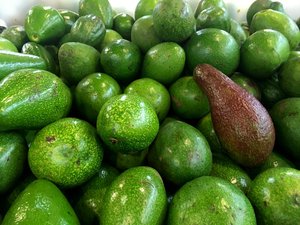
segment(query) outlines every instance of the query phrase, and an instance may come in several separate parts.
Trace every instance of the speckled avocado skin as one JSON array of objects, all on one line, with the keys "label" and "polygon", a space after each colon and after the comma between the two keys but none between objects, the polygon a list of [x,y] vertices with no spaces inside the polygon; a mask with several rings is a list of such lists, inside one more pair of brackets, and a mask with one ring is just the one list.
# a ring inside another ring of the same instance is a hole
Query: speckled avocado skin
[{"label": "speckled avocado skin", "polygon": [[167,204],[167,197],[163,182],[158,172],[153,168],[145,166],[140,166],[128,169],[118,176],[110,185],[107,190],[103,200],[103,205],[100,216],[101,224],[104,225],[122,224],[141,225],[161,225],[165,216]]},{"label": "speckled avocado skin", "polygon": [[79,185],[91,178],[99,169],[101,165],[103,157],[103,148],[98,138],[95,128],[86,121],[75,118],[67,117],[56,121],[46,126],[37,133],[35,138],[31,144],[29,149],[28,156],[29,165],[31,170],[36,177],[50,180],[61,187],[67,188]]},{"label": "speckled avocado skin", "polygon": [[200,225],[213,224],[211,225],[220,224],[243,225],[256,225],[256,220],[254,210],[249,200],[243,192],[228,181],[221,178],[210,176],[202,176],[188,182],[179,189],[175,194],[169,207],[167,225],[188,225],[195,224]]},{"label": "speckled avocado skin", "polygon": [[69,88],[65,85],[61,79],[52,73],[44,70],[32,69],[22,69],[12,73],[0,81],[0,131],[4,131],[18,129],[38,129],[67,115],[70,109],[72,100]]},{"label": "speckled avocado skin", "polygon": [[103,142],[107,145],[109,149],[116,152],[127,153],[139,152],[147,148],[152,142],[158,133],[159,125],[159,121],[156,113],[154,109],[147,100],[137,95],[131,94],[122,94],[110,98],[102,107],[97,118],[97,131]]},{"label": "speckled avocado skin", "polygon": [[80,225],[79,221],[72,208],[68,201],[61,191],[51,182],[46,180],[41,179],[37,179],[29,184],[24,191],[20,193],[20,194],[8,211],[5,216],[1,225],[55,225]]}]

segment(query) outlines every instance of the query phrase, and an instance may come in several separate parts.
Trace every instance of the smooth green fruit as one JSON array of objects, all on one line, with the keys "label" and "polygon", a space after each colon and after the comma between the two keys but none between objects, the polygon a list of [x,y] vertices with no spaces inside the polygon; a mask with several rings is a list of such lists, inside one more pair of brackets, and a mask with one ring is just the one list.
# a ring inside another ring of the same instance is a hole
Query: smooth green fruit
[{"label": "smooth green fruit", "polygon": [[215,132],[212,121],[211,114],[212,113],[208,113],[208,114],[204,116],[196,123],[195,127],[204,135],[208,142],[213,153],[221,153],[222,151],[222,147],[219,140],[217,135]]},{"label": "smooth green fruit", "polygon": [[290,168],[286,168],[283,167],[279,168],[275,168],[269,169],[263,172],[256,177],[253,181],[249,191],[248,196],[255,210],[256,215],[258,224],[263,224],[282,225],[280,224],[293,225],[299,223],[300,219],[300,215],[299,211],[300,205],[300,171],[296,169]]},{"label": "smooth green fruit", "polygon": [[100,53],[93,47],[89,45],[83,43],[77,42],[67,42],[62,45],[59,49],[58,54],[59,64],[61,76],[64,79],[71,85],[77,85],[79,81],[88,75],[99,71],[100,65]]},{"label": "smooth green fruit", "polygon": [[80,194],[79,199],[74,205],[74,209],[82,225],[86,225],[95,224],[99,223],[100,212],[103,205],[103,200],[105,193],[107,189],[111,183],[119,174],[117,169],[107,164],[102,164],[98,172],[91,179],[81,186],[79,187],[79,191],[83,194]]},{"label": "smooth green fruit", "polygon": [[300,133],[298,125],[300,121],[300,98],[293,97],[295,98],[286,98],[276,103],[270,110],[270,114],[274,123],[276,131],[276,142],[280,145],[284,152],[292,156],[295,161],[300,160]]},{"label": "smooth green fruit", "polygon": [[17,48],[19,50],[21,50],[22,47],[28,40],[27,34],[26,34],[24,26],[20,25],[14,25],[7,27],[0,35],[0,36],[7,39],[13,43]]},{"label": "smooth green fruit", "polygon": [[200,12],[196,19],[196,29],[198,30],[206,28],[216,28],[224,30],[228,32],[230,31],[231,22],[230,20],[231,18],[227,9],[223,7],[215,6],[213,7],[209,7],[205,9]]},{"label": "smooth green fruit", "polygon": [[236,83],[246,90],[254,96],[259,100],[261,99],[261,95],[260,90],[254,79],[252,79],[239,72],[235,72],[230,78]]},{"label": "smooth green fruit", "polygon": [[27,144],[23,136],[15,132],[0,132],[0,178],[1,176],[0,183],[0,192],[1,194],[5,193],[13,187],[16,183],[20,177],[23,172],[27,158]]},{"label": "smooth green fruit", "polygon": [[206,28],[195,32],[185,44],[184,47],[186,54],[186,64],[189,70],[192,72],[197,65],[202,63],[206,63],[210,64],[218,69],[228,76],[235,72],[239,64],[240,56],[240,48],[234,37],[227,32],[223,30],[215,28]]},{"label": "smooth green fruit", "polygon": [[131,41],[137,45],[138,45],[142,52],[146,53],[150,48],[156,45],[161,42],[161,41],[156,34],[153,25],[153,17],[152,15],[148,15],[140,18],[135,21],[132,27],[131,32]]},{"label": "smooth green fruit", "polygon": [[108,158],[110,163],[118,169],[122,171],[133,167],[145,165],[146,158],[148,153],[148,148],[147,148],[143,150],[135,153],[131,153],[125,154],[119,152],[115,152],[109,151],[108,154]]},{"label": "smooth green fruit", "polygon": [[134,12],[134,16],[135,20],[137,20],[142,17],[148,15],[152,15],[154,8],[158,1],[159,0],[139,0],[135,8]]},{"label": "smooth green fruit", "polygon": [[78,13],[68,9],[58,9],[59,12],[64,19],[65,23],[65,32],[69,32],[72,26],[76,21],[79,17],[79,14]]},{"label": "smooth green fruit", "polygon": [[0,131],[19,129],[39,129],[50,123],[51,123],[67,115],[71,107],[72,100],[70,91],[60,78],[50,72],[44,70],[30,69],[22,69],[11,73],[0,81]]},{"label": "smooth green fruit", "polygon": [[110,76],[106,74],[102,73],[94,73],[87,76],[80,81],[77,85],[75,89],[75,98],[76,108],[83,116],[85,118],[93,124],[96,124],[97,117],[101,108],[106,101],[112,97],[121,94],[121,89],[117,81]]},{"label": "smooth green fruit", "polygon": [[163,178],[177,185],[181,185],[195,178],[209,174],[212,166],[212,156],[209,144],[203,135],[194,127],[182,121],[175,120],[167,123],[161,127],[152,145],[150,146],[148,156],[149,165],[157,169]]},{"label": "smooth green fruit", "polygon": [[44,59],[38,56],[37,56],[30,54],[26,54],[22,53],[3,50],[0,50],[0,59],[1,63],[0,72],[0,80],[7,76],[9,74],[20,69],[30,68],[46,70],[47,69],[47,65]]},{"label": "smooth green fruit", "polygon": [[147,99],[152,106],[153,106],[160,121],[162,121],[167,115],[169,111],[171,102],[169,93],[166,87],[160,83],[150,78],[141,78],[132,82],[124,89],[124,93],[127,94],[136,94],[143,97]]},{"label": "smooth green fruit", "polygon": [[200,12],[208,8],[214,7],[218,7],[225,8],[226,10],[226,5],[224,1],[222,0],[202,0],[198,3],[195,13],[195,18],[197,18]]},{"label": "smooth green fruit", "polygon": [[259,79],[264,79],[268,78],[288,59],[290,51],[290,47],[288,41],[284,35],[279,32],[275,30],[268,29],[264,29],[256,32],[250,35],[245,41],[242,45],[240,51],[240,65],[239,63],[240,71],[246,75],[252,78]]},{"label": "smooth green fruit", "polygon": [[21,52],[25,54],[28,54],[35,55],[42,58],[44,60],[47,67],[46,69],[51,72],[55,74],[58,74],[58,66],[55,61],[55,60],[48,50],[42,45],[34,42],[26,42],[22,47]]},{"label": "smooth green fruit", "polygon": [[246,40],[249,35],[249,32],[246,31],[240,23],[236,20],[231,18],[230,21],[230,28],[229,32],[235,39],[239,45],[240,47],[245,40]]},{"label": "smooth green fruit", "polygon": [[120,174],[111,184],[108,188],[104,196],[102,209],[100,213],[100,220],[102,225],[106,225],[121,224],[125,222],[129,224],[136,225],[144,224],[147,225],[162,224],[166,213],[167,199],[166,191],[162,180],[158,172],[154,168],[142,166],[144,167],[135,167],[127,170]]},{"label": "smooth green fruit", "polygon": [[156,113],[152,105],[144,98],[133,94],[122,94],[110,98],[102,107],[97,118],[97,131],[100,137],[110,150],[122,153],[131,153],[141,151],[147,148],[152,142],[158,133],[159,125],[159,121]]},{"label": "smooth green fruit", "polygon": [[169,85],[178,79],[183,71],[185,64],[186,57],[184,49],[178,44],[174,42],[162,42],[150,48],[146,53],[143,60],[142,69],[142,77],[146,77],[151,78],[165,85]]},{"label": "smooth green fruit", "polygon": [[134,80],[138,75],[141,66],[142,58],[141,52],[138,46],[132,42],[124,39],[119,39],[114,41],[113,41],[105,47],[101,52],[101,64],[105,72],[106,73],[111,76],[115,79],[120,83],[128,83]]},{"label": "smooth green fruit", "polygon": [[270,9],[266,9],[268,10],[263,10],[255,14],[250,25],[250,30],[253,34],[256,31],[266,29],[270,29],[275,30],[283,34],[287,39],[289,43],[291,50],[295,49],[298,45],[300,42],[300,33],[299,28],[294,20],[286,14],[285,13]]},{"label": "smooth green fruit", "polygon": [[284,62],[279,71],[278,75],[279,85],[282,91],[289,97],[300,97],[300,75],[299,77],[300,71],[300,56],[294,56],[296,57],[291,57],[285,62]]},{"label": "smooth green fruit", "polygon": [[194,14],[192,9],[188,2],[181,0],[160,0],[155,6],[153,12],[153,22],[156,33],[161,40],[165,41],[169,41],[179,43],[181,43],[189,38],[196,29],[196,19],[194,18]]},{"label": "smooth green fruit", "polygon": [[68,225],[78,225],[80,224],[76,215],[73,209],[68,201],[61,191],[52,182],[45,180],[41,179],[37,179],[28,185],[26,188],[18,197],[14,202],[6,214],[3,220],[2,225],[24,225],[45,224]]},{"label": "smooth green fruit", "polygon": [[89,14],[93,14],[101,18],[107,29],[111,29],[113,24],[113,11],[110,2],[107,0],[80,0],[79,3],[79,15],[81,16]]},{"label": "smooth green fruit", "polygon": [[254,1],[253,1],[247,10],[246,16],[247,24],[250,25],[253,17],[256,13],[262,10],[268,9],[270,6],[272,2],[271,0],[256,0]]},{"label": "smooth green fruit", "polygon": [[74,42],[79,42],[95,47],[99,45],[102,41],[104,38],[106,31],[105,26],[100,17],[96,16],[92,14],[88,14],[88,15],[81,16],[75,21],[70,30],[70,40]]},{"label": "smooth green fruit", "polygon": [[64,19],[57,9],[49,6],[36,5],[31,7],[26,16],[24,24],[25,31],[30,41],[38,43],[43,43],[43,44],[51,42],[56,41],[65,34],[65,23]]},{"label": "smooth green fruit", "polygon": [[210,175],[210,176],[214,176],[222,178],[228,181],[237,187],[241,190],[246,194],[248,191],[251,185],[252,180],[251,179],[248,175],[245,170],[244,170],[238,165],[228,157],[224,154],[216,153],[218,154],[213,154],[213,160],[212,169]]},{"label": "smooth green fruit", "polygon": [[18,50],[16,46],[9,40],[5,38],[0,36],[0,50],[7,50],[9,51],[18,52]]},{"label": "smooth green fruit", "polygon": [[48,179],[61,187],[68,188],[80,185],[88,180],[97,173],[101,165],[103,157],[103,147],[97,136],[96,129],[86,121],[76,118],[67,117],[58,120],[42,128],[36,135],[29,148],[28,157],[29,166],[34,175],[38,178]]},{"label": "smooth green fruit", "polygon": [[112,29],[119,33],[123,38],[127,40],[131,40],[131,33],[132,27],[135,21],[133,17],[131,15],[124,13],[119,13],[113,17],[113,25]]},{"label": "smooth green fruit", "polygon": [[184,76],[175,81],[170,87],[169,90],[171,98],[171,105],[173,110],[175,114],[181,118],[186,119],[199,119],[205,115],[210,111],[209,104],[207,97],[194,80],[192,76]]},{"label": "smooth green fruit", "polygon": [[102,51],[104,47],[110,43],[115,40],[122,39],[122,36],[117,32],[111,29],[106,29],[106,32],[104,37],[100,44],[96,47],[99,51],[100,52]]},{"label": "smooth green fruit", "polygon": [[176,192],[169,206],[168,217],[168,225],[180,225],[203,224],[219,224],[246,225],[255,225],[256,223],[255,214],[252,206],[250,202],[243,192],[229,182],[221,178],[209,176],[202,176],[187,183]]}]

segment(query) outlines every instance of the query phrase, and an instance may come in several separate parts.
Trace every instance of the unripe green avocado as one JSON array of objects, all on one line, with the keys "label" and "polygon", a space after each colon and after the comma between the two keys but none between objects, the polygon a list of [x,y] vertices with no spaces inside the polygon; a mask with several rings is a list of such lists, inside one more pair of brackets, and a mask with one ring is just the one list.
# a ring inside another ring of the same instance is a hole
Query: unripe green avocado
[{"label": "unripe green avocado", "polygon": [[66,198],[63,194],[52,182],[45,180],[41,179],[37,179],[29,184],[24,191],[20,193],[20,194],[9,209],[5,216],[3,220],[2,225],[60,225],[78,225],[80,224],[76,215],[73,209]]},{"label": "unripe green avocado", "polygon": [[67,115],[70,109],[72,100],[70,91],[60,78],[50,72],[44,70],[30,69],[22,69],[9,74],[9,75],[0,81],[0,131],[4,131],[18,129],[38,129]]},{"label": "unripe green avocado", "polygon": [[101,225],[129,224],[134,225],[161,225],[166,214],[167,200],[166,191],[162,180],[158,172],[154,168],[143,166],[138,166],[126,170],[115,179],[108,188],[103,200],[103,204],[100,216]]}]

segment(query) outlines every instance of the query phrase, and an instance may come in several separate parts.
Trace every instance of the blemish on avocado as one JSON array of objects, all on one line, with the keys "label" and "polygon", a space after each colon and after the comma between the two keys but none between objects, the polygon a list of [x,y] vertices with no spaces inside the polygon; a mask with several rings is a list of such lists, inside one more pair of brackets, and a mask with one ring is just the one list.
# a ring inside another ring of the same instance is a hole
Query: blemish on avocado
[{"label": "blemish on avocado", "polygon": [[45,138],[48,143],[51,143],[55,141],[56,140],[55,136],[48,136]]},{"label": "blemish on avocado", "polygon": [[10,160],[10,156],[9,158],[8,156],[6,161],[8,162]]},{"label": "blemish on avocado", "polygon": [[80,163],[80,159],[79,158],[76,162],[77,165],[80,165],[81,161]]},{"label": "blemish on avocado", "polygon": [[118,142],[119,141],[115,138],[111,138],[109,139],[112,144],[117,144]]},{"label": "blemish on avocado", "polygon": [[294,202],[293,203],[295,207],[300,207],[300,195],[296,193],[296,194],[293,195],[293,200]]}]

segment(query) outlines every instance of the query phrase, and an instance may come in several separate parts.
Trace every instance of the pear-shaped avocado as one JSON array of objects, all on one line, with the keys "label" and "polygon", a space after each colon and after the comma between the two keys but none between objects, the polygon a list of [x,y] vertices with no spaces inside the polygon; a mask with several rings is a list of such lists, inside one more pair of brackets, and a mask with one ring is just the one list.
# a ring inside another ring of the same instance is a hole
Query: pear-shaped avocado
[{"label": "pear-shaped avocado", "polygon": [[251,94],[234,82],[224,74],[209,64],[199,64],[194,71],[194,78],[198,84],[206,94],[209,100],[213,125],[218,136],[222,146],[231,158],[241,165],[250,167],[262,164],[272,152],[275,140],[275,129],[271,118],[268,112],[260,102]]},{"label": "pear-shaped avocado", "polygon": [[157,225],[162,224],[164,219],[167,205],[167,197],[165,188],[162,180],[158,172],[153,168],[145,166],[137,166],[129,169],[120,174],[111,184],[106,191],[103,201],[102,209],[100,213],[100,220],[102,225],[128,224],[135,225]]},{"label": "pear-shaped avocado", "polygon": [[76,215],[73,209],[64,195],[59,189],[59,188],[49,181],[41,179],[37,179],[28,185],[23,192],[20,193],[20,194],[9,209],[5,216],[3,220],[2,225],[46,225],[78,225],[80,224]]}]

